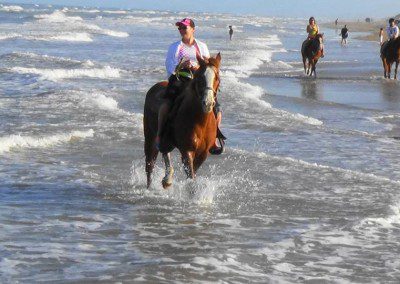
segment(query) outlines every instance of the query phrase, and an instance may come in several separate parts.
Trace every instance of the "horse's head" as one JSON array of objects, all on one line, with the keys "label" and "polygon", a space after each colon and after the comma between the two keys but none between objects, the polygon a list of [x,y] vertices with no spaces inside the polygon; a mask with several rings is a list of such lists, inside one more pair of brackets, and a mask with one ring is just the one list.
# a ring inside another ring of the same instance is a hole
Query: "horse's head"
[{"label": "horse's head", "polygon": [[215,104],[215,100],[219,86],[220,82],[219,70],[221,58],[220,52],[215,57],[211,57],[207,59],[197,58],[200,65],[200,68],[196,72],[194,78],[194,85],[196,92],[199,97],[201,101],[203,112],[207,113],[211,112]]},{"label": "horse's head", "polygon": [[320,44],[324,42],[324,33],[320,33],[316,35],[316,39],[318,40]]}]

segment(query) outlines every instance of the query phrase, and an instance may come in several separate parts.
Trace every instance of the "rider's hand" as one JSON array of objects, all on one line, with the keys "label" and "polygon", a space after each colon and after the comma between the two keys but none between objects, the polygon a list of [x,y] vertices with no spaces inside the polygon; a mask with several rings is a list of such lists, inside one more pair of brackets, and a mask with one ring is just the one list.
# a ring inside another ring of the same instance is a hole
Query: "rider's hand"
[{"label": "rider's hand", "polygon": [[193,64],[190,68],[191,71],[194,72],[199,69],[199,65],[193,66]]},{"label": "rider's hand", "polygon": [[181,66],[184,68],[189,69],[193,66],[191,65],[190,60],[187,60],[183,62]]}]

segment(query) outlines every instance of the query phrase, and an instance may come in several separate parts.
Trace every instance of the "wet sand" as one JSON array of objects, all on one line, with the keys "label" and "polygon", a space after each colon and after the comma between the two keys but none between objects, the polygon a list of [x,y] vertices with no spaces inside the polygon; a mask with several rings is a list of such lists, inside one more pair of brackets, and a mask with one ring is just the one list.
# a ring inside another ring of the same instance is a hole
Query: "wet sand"
[{"label": "wet sand", "polygon": [[[355,32],[356,33],[366,33],[361,35],[356,35],[355,38],[358,39],[370,41],[379,41],[379,32],[382,27],[385,31],[386,25],[386,20],[377,20],[369,23],[364,21],[339,21],[337,26],[335,26],[334,22],[325,23],[321,24],[321,27],[328,28],[333,30],[337,30],[337,33],[340,33],[341,28],[343,28],[345,24],[349,30],[349,33]],[[386,40],[386,34],[384,31],[384,40]]]}]

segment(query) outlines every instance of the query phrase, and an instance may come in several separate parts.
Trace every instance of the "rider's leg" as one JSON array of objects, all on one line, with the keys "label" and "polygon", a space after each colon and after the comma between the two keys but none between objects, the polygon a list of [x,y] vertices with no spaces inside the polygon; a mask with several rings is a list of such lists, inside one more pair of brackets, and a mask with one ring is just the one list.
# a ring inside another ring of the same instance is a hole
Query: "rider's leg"
[{"label": "rider's leg", "polygon": [[[216,115],[217,126],[219,129],[222,119],[222,112],[220,111],[218,111]],[[214,146],[211,148],[217,148],[219,147],[217,143],[218,139],[218,137],[217,137],[214,143]]]}]

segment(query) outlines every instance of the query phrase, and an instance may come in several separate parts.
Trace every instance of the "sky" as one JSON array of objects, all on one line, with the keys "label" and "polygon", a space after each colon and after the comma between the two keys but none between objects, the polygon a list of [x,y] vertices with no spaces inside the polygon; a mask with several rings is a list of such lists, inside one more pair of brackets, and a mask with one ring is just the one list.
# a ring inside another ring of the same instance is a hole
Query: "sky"
[{"label": "sky", "polygon": [[381,19],[400,14],[400,0],[52,0],[13,0],[1,1],[0,3],[31,4],[46,4],[76,6],[85,6],[105,8],[162,10],[177,11],[200,12],[211,12],[241,14],[252,14],[266,16],[291,17],[307,18],[311,16],[328,19],[364,19],[368,17],[377,19]]}]

